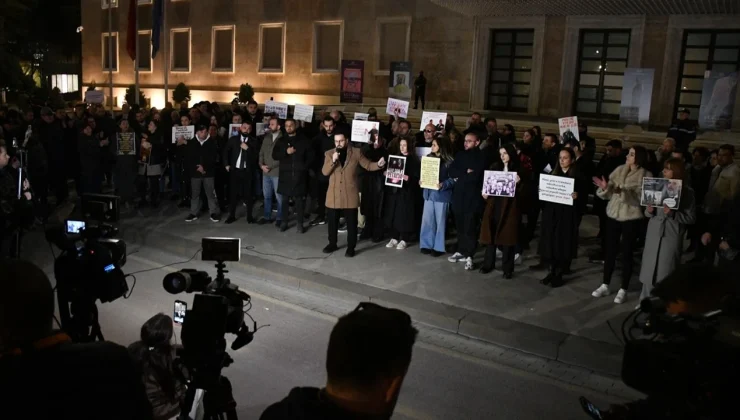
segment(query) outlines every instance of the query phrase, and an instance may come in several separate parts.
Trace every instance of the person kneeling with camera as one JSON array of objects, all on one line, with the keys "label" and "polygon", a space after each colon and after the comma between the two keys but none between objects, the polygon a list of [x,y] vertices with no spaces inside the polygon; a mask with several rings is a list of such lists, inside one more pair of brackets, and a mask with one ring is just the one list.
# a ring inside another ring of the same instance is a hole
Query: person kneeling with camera
[{"label": "person kneeling with camera", "polygon": [[373,303],[363,302],[352,312],[340,318],[330,334],[326,364],[328,380],[325,388],[299,387],[293,389],[285,399],[268,407],[259,419],[263,420],[294,419],[388,419],[392,416],[401,387],[411,361],[413,345],[418,332],[412,325],[409,315],[399,310],[386,308]]},{"label": "person kneeling with camera", "polygon": [[99,419],[140,420],[152,419],[152,411],[141,382],[135,373],[134,365],[125,348],[109,342],[72,343],[68,334],[51,329],[54,315],[54,293],[49,280],[41,269],[29,262],[21,260],[0,261],[0,359],[0,391],[3,418],[50,419]]},{"label": "person kneeling with camera", "polygon": [[130,345],[128,349],[137,366],[145,387],[147,396],[152,406],[154,420],[166,420],[175,418],[181,413],[181,404],[185,396],[186,388],[181,378],[177,373],[174,363],[176,347],[171,344],[173,333],[173,322],[171,317],[161,313],[149,319],[141,328],[141,340]]}]

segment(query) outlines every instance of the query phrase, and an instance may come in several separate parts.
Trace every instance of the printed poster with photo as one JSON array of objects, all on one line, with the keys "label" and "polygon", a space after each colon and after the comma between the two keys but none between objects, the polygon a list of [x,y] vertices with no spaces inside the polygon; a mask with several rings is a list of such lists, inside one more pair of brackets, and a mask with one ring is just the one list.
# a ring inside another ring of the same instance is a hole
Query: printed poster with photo
[{"label": "printed poster with photo", "polygon": [[698,123],[701,128],[705,130],[726,130],[730,129],[734,110],[737,90],[738,76],[738,72],[728,72],[707,71],[705,75],[701,97],[701,102]]},{"label": "printed poster with photo", "polygon": [[135,151],[136,139],[134,132],[129,132],[125,133],[117,133],[117,155],[121,156],[128,155],[135,155]]},{"label": "printed poster with photo", "polygon": [[682,180],[659,178],[654,178],[644,177],[643,181],[641,199],[641,205],[646,206],[661,207],[666,206],[671,209],[677,209],[680,204],[680,199],[682,188]]},{"label": "printed poster with photo", "polygon": [[388,165],[386,171],[386,176],[385,185],[393,187],[401,188],[403,187],[405,167],[406,163],[406,157],[402,156],[390,155],[388,161]]},{"label": "printed poster with photo", "polygon": [[229,139],[230,137],[239,136],[240,134],[240,130],[241,124],[230,124],[229,127]]},{"label": "printed poster with photo", "polygon": [[390,62],[389,81],[389,91],[388,96],[392,98],[403,99],[409,100],[411,98],[412,88],[411,86],[413,77],[412,74],[412,66],[410,62]]},{"label": "printed poster with photo", "polygon": [[559,132],[563,143],[566,143],[570,139],[574,139],[580,142],[580,139],[578,127],[578,120],[576,116],[572,116],[558,119],[559,127]]},{"label": "printed poster with photo", "polygon": [[379,122],[371,121],[353,120],[352,123],[351,141],[356,142],[367,143],[370,137],[370,133],[373,129],[375,130],[379,130]]},{"label": "printed poster with photo", "polygon": [[539,193],[539,200],[544,201],[573,206],[573,200],[572,193],[574,192],[575,180],[572,178],[561,176],[555,176],[544,174],[540,174]]},{"label": "printed poster with photo", "polygon": [[286,119],[288,114],[288,104],[280,102],[272,101],[267,101],[264,106],[264,110],[265,114],[275,114],[280,119]]},{"label": "printed poster with photo", "polygon": [[517,173],[515,172],[494,171],[486,170],[484,173],[484,179],[482,193],[488,196],[514,197],[516,190],[516,177]]},{"label": "printed poster with photo", "polygon": [[387,106],[386,109],[386,113],[389,115],[397,116],[401,118],[407,118],[408,115],[409,103],[408,101],[398,100],[399,99],[388,98]]},{"label": "printed poster with photo", "polygon": [[195,127],[191,125],[192,126],[173,126],[172,131],[172,143],[176,143],[179,137],[183,137],[186,141],[192,139],[195,135],[195,130],[194,132]]},{"label": "printed poster with photo", "polygon": [[646,68],[627,68],[624,73],[622,94],[622,98],[620,108],[620,119],[624,121],[640,124],[649,122],[652,95],[654,74],[655,70]]},{"label": "printed poster with photo", "polygon": [[341,67],[340,103],[363,103],[364,70],[364,61],[360,60],[342,60]]},{"label": "printed poster with photo", "polygon": [[431,112],[424,111],[421,118],[420,122],[420,126],[419,130],[424,130],[427,125],[431,124],[435,126],[435,131],[440,132],[444,131],[447,117],[447,113]]},{"label": "printed poster with photo", "polygon": [[310,123],[313,121],[314,108],[315,107],[311,105],[295,104],[294,109],[293,118],[297,121],[302,121]]}]

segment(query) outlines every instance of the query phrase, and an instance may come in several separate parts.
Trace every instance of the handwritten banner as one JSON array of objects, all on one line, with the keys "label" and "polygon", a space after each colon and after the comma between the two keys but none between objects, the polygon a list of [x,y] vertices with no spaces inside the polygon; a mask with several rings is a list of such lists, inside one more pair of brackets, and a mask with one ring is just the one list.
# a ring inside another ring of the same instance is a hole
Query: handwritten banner
[{"label": "handwritten banner", "polygon": [[439,158],[435,157],[423,156],[421,160],[421,171],[420,184],[422,188],[438,190],[440,165],[441,161]]}]

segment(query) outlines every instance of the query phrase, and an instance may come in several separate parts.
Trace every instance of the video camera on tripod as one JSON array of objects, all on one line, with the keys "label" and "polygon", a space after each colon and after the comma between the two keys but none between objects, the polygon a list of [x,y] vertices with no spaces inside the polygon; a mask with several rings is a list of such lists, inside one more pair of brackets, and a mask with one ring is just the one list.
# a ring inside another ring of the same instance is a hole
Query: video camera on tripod
[{"label": "video camera on tripod", "polygon": [[206,272],[190,269],[185,269],[166,275],[163,280],[163,287],[171,294],[200,292],[194,296],[192,309],[187,310],[185,302],[176,301],[174,319],[182,318],[182,331],[181,336],[183,348],[178,354],[179,360],[187,369],[189,386],[186,401],[186,408],[190,410],[200,404],[200,397],[205,393],[203,404],[205,411],[205,418],[221,418],[236,419],[235,402],[232,394],[230,381],[220,374],[223,367],[228,367],[233,361],[226,351],[226,333],[237,335],[231,346],[231,350],[238,350],[251,342],[256,328],[256,321],[251,332],[244,321],[245,312],[244,307],[250,304],[251,297],[225,277],[225,261],[239,261],[241,253],[240,238],[202,238],[202,261],[216,261],[217,276],[214,280]]},{"label": "video camera on tripod", "polygon": [[[104,339],[98,321],[98,312],[95,301],[99,300],[103,303],[111,302],[125,295],[129,290],[122,268],[126,262],[126,245],[124,241],[113,237],[118,234],[118,229],[107,223],[97,222],[91,220],[67,220],[63,229],[55,226],[46,230],[46,239],[63,251],[55,260],[54,268],[57,285],[57,297],[60,314],[61,327],[74,341],[85,342]],[[105,198],[106,208],[117,209],[118,196],[100,196]],[[114,221],[119,220],[117,211],[105,218],[94,207],[92,211],[99,218]],[[93,201],[83,198],[83,214],[91,215],[91,211],[87,209]]]}]

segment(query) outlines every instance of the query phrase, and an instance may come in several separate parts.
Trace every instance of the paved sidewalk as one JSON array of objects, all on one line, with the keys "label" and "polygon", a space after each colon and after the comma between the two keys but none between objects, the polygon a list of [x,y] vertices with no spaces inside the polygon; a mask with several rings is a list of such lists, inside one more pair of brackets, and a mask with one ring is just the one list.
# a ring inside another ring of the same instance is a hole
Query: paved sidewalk
[{"label": "paved sidewalk", "polygon": [[[461,263],[449,263],[445,257],[435,258],[421,254],[416,243],[405,250],[385,249],[385,243],[359,242],[355,259],[344,257],[344,234],[340,234],[340,250],[328,256],[320,252],[327,242],[327,225],[310,228],[303,236],[296,233],[293,222],[287,232],[282,233],[273,225],[248,225],[243,218],[231,225],[211,222],[206,216],[191,224],[184,221],[186,213],[170,205],[156,210],[137,211],[120,221],[121,235],[128,243],[129,253],[142,244],[190,258],[200,247],[200,238],[208,236],[241,237],[244,250],[240,269],[265,280],[309,291],[352,300],[370,300],[401,308],[409,312],[416,321],[463,335],[607,374],[619,375],[622,347],[607,323],[619,334],[623,319],[637,303],[639,282],[635,279],[630,300],[621,305],[614,304],[611,298],[593,299],[589,293],[600,284],[602,266],[589,264],[584,256],[573,262],[574,273],[563,288],[554,289],[538,284],[545,272],[532,272],[526,268],[537,261],[531,250],[524,263],[517,265],[513,280],[505,280],[499,270],[487,275],[465,271]],[[586,216],[581,230],[582,244],[593,244],[595,217]],[[586,247],[582,246],[578,255],[585,255]],[[483,259],[481,251],[476,261]]]}]

